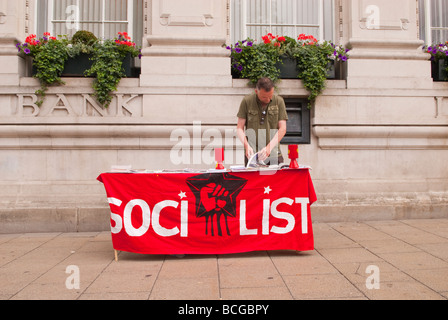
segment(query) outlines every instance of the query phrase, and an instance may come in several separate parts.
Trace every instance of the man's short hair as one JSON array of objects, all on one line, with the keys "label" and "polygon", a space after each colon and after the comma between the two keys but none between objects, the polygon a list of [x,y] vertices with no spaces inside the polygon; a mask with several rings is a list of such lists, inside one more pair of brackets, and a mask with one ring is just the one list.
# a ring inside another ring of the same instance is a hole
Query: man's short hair
[{"label": "man's short hair", "polygon": [[256,89],[259,90],[263,89],[263,90],[268,92],[272,90],[275,86],[272,80],[266,77],[264,77],[259,79],[256,85]]}]

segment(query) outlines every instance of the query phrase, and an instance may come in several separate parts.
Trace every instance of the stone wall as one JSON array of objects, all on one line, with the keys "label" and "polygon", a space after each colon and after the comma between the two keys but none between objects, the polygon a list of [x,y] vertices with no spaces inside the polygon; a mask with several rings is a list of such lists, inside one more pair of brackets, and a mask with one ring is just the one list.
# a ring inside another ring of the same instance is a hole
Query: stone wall
[{"label": "stone wall", "polygon": [[[0,8],[6,18],[0,21],[0,158],[0,233],[13,232],[76,231],[107,230],[109,226],[109,211],[104,188],[95,178],[115,165],[131,165],[135,169],[208,168],[214,166],[212,151],[215,144],[222,143],[226,149],[225,165],[242,164],[243,152],[235,134],[237,110],[242,97],[253,90],[246,80],[231,79],[228,54],[223,47],[227,33],[227,1],[195,1],[197,5],[186,8],[186,2],[177,0],[147,1],[144,14],[152,19],[146,19],[141,77],[134,79],[122,79],[109,108],[104,110],[92,97],[91,79],[66,78],[64,86],[51,87],[42,106],[37,108],[34,91],[39,87],[37,80],[26,76],[27,63],[16,54],[15,42],[23,40],[25,34],[34,32],[23,13],[34,10],[28,1],[7,0]],[[312,207],[313,220],[333,221],[448,217],[448,83],[432,82],[429,58],[421,52],[416,30],[415,1],[338,1],[340,43],[354,47],[343,80],[330,80],[324,93],[317,100],[312,110],[312,144],[300,146],[300,163],[309,165],[319,200]],[[284,97],[306,97],[307,93],[299,80],[282,80],[277,91]],[[384,14],[379,21],[369,19],[366,9],[371,3]],[[180,157],[179,149],[189,152],[185,158]]]}]

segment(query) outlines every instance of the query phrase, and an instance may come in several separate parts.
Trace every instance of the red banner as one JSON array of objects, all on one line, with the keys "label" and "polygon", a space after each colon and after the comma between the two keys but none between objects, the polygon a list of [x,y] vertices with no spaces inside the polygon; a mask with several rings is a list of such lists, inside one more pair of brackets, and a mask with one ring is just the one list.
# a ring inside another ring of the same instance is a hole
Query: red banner
[{"label": "red banner", "polygon": [[284,169],[268,175],[258,172],[175,173],[103,173],[97,179],[104,184],[111,210],[111,227],[113,246],[115,250],[146,254],[219,254],[266,250],[294,250],[305,251],[314,249],[310,205],[317,200],[311,178],[307,169]]}]

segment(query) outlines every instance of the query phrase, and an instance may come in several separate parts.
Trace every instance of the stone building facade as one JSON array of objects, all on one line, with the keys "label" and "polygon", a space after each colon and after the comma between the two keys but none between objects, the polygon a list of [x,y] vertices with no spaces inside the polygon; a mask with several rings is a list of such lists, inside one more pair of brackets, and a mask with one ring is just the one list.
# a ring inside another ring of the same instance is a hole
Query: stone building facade
[{"label": "stone building facade", "polygon": [[[141,73],[138,78],[122,79],[109,108],[104,110],[93,98],[92,80],[87,78],[64,78],[65,85],[50,87],[43,106],[37,107],[35,91],[40,85],[29,73],[29,62],[17,54],[16,43],[23,41],[28,34],[36,33],[37,3],[32,0],[1,0],[0,8],[0,232],[69,231],[107,230],[109,226],[109,210],[103,186],[95,178],[115,165],[130,165],[136,169],[208,168],[213,166],[212,147],[221,144],[226,148],[225,166],[243,163],[243,151],[236,137],[236,115],[241,99],[253,90],[246,80],[232,79],[229,54],[224,45],[229,42],[230,0],[164,0],[142,1],[142,46]],[[422,52],[418,12],[420,0],[333,0],[335,42],[353,47],[342,78],[328,81],[326,91],[317,98],[310,117],[310,143],[299,146],[299,163],[309,165],[318,197],[311,211],[315,221],[329,221],[448,217],[448,82],[436,82],[432,80],[429,55]],[[299,80],[282,80],[276,89],[284,98],[305,98],[308,94]],[[283,153],[287,155],[287,145],[282,145]]]}]

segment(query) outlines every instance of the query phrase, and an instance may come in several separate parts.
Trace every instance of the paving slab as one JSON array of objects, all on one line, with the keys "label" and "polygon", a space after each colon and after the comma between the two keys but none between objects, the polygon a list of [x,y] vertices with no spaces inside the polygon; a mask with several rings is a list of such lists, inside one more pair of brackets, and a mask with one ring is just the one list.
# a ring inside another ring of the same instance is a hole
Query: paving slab
[{"label": "paving slab", "polygon": [[448,296],[448,219],[423,219],[419,220],[406,220],[324,223],[314,222],[315,250],[306,252],[285,251],[266,251],[221,255],[188,255],[184,256],[160,255],[145,255],[121,252],[115,262],[110,232],[0,234],[0,300],[7,300],[199,300],[242,300],[246,301],[269,300],[318,300],[322,299],[387,300],[401,299],[410,300],[446,300]]},{"label": "paving slab", "polygon": [[351,283],[348,279],[341,274],[337,273],[332,274],[311,274],[296,276],[285,276],[285,281],[292,293],[294,299],[302,300],[321,299],[344,299],[363,298],[364,296],[355,285]]}]

